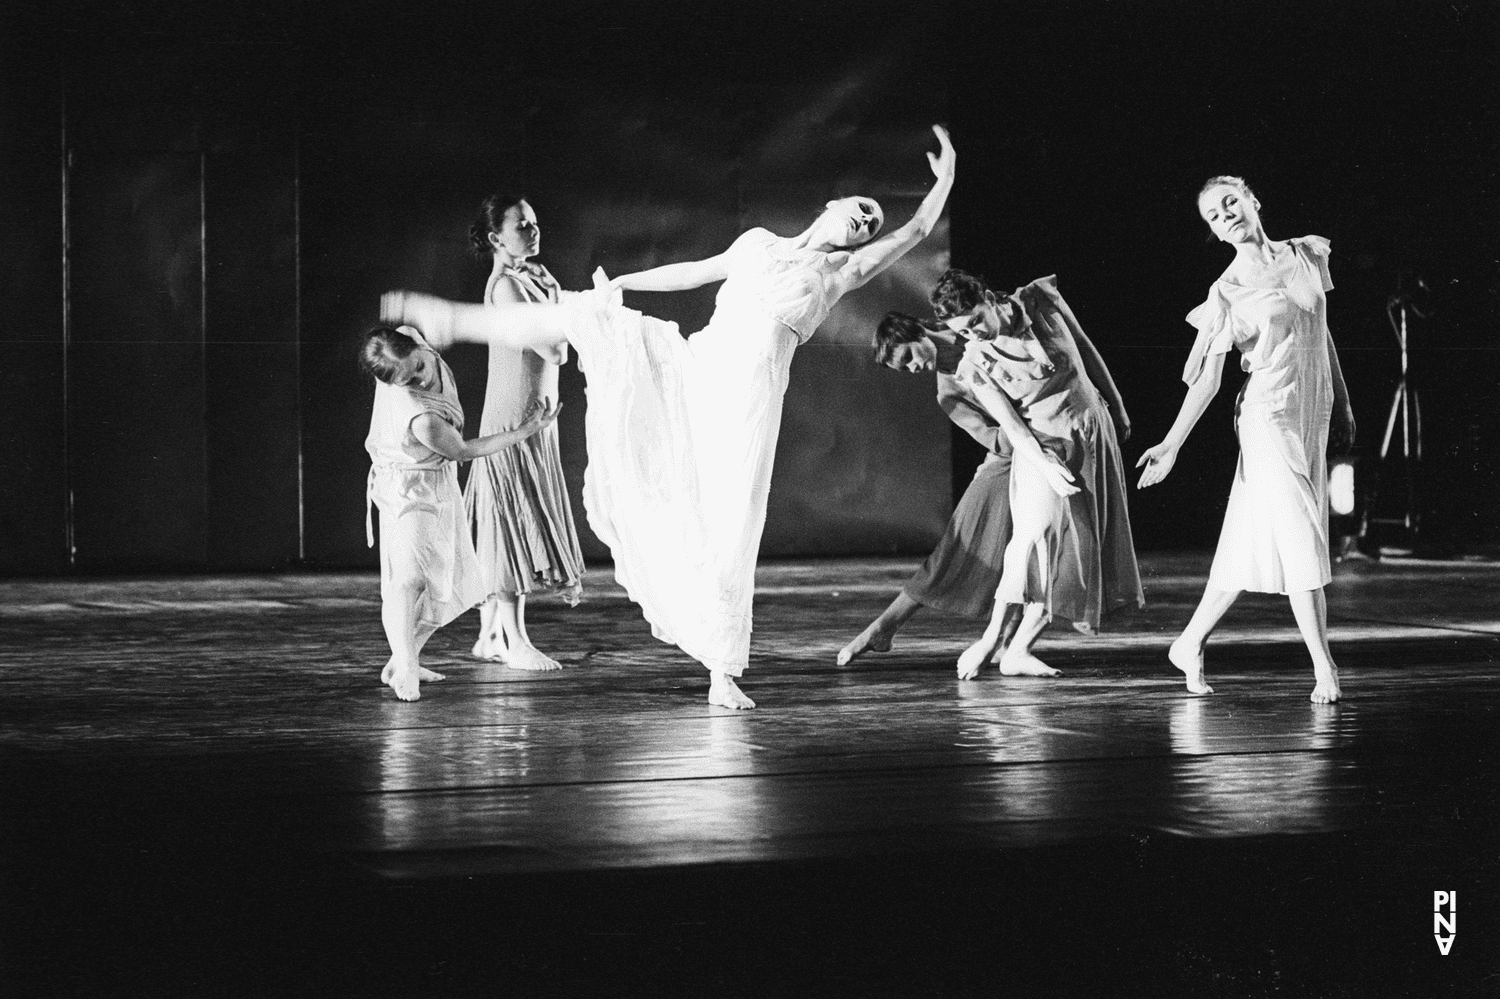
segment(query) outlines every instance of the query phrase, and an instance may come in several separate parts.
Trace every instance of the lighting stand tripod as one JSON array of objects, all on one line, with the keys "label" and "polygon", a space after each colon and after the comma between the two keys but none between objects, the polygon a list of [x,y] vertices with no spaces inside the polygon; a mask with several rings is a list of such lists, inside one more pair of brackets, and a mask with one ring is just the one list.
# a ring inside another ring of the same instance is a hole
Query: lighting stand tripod
[{"label": "lighting stand tripod", "polygon": [[[1387,301],[1387,315],[1399,344],[1401,376],[1395,391],[1379,456],[1377,476],[1370,495],[1360,533],[1365,536],[1370,525],[1387,525],[1402,528],[1409,541],[1414,541],[1420,529],[1420,512],[1417,493],[1417,478],[1422,455],[1421,411],[1418,393],[1411,383],[1409,368],[1408,312],[1424,320],[1426,315],[1414,305],[1410,296],[1398,289]],[[1379,485],[1387,470],[1398,417],[1400,422],[1401,442],[1400,456],[1402,483],[1404,487],[1404,507],[1398,515],[1372,516]],[[1419,280],[1417,284],[1425,289],[1425,284]]]}]

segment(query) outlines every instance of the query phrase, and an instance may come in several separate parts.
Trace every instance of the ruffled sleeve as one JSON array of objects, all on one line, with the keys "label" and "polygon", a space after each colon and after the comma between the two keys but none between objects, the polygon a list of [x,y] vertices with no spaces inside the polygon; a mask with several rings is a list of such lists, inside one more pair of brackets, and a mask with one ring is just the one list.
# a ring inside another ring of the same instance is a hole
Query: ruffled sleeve
[{"label": "ruffled sleeve", "polygon": [[1182,374],[1183,381],[1190,386],[1196,382],[1210,357],[1228,352],[1234,345],[1234,322],[1229,303],[1216,283],[1205,301],[1190,312],[1186,318],[1187,322],[1197,328],[1198,332]]},{"label": "ruffled sleeve", "polygon": [[1319,271],[1324,293],[1334,288],[1328,262],[1331,251],[1331,243],[1326,239],[1320,236],[1310,235],[1291,241],[1297,244],[1314,263]]}]

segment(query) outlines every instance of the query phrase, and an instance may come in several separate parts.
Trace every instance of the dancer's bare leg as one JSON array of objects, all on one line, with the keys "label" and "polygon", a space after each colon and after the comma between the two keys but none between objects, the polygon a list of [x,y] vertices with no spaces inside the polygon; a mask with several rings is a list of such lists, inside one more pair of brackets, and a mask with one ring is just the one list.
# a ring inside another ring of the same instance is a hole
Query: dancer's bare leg
[{"label": "dancer's bare leg", "polygon": [[496,617],[505,641],[504,663],[511,668],[530,671],[556,671],[562,668],[562,664],[542,653],[532,645],[526,632],[524,620],[525,594],[518,594],[513,597],[503,596],[498,598]]},{"label": "dancer's bare leg", "polygon": [[1013,642],[1024,615],[1024,605],[1016,604],[1006,604],[1001,629],[1001,642],[996,651],[991,655],[990,663],[999,664],[1002,660],[1004,654]]},{"label": "dancer's bare leg", "polygon": [[414,701],[420,698],[419,647],[417,640],[419,623],[417,609],[426,585],[419,580],[401,585],[393,597],[382,601],[382,623],[393,655],[381,675],[382,681],[389,686],[402,701]]},{"label": "dancer's bare leg", "polygon": [[1169,648],[1168,657],[1174,666],[1185,674],[1188,692],[1198,694],[1210,694],[1214,692],[1205,679],[1205,654],[1206,642],[1221,619],[1242,592],[1221,590],[1210,586],[1206,588],[1198,606],[1184,631]]},{"label": "dancer's bare leg", "polygon": [[480,626],[478,637],[472,649],[474,657],[487,660],[504,661],[505,645],[499,625],[495,618],[499,598],[492,596],[480,605]]},{"label": "dancer's bare leg", "polygon": [[[418,658],[430,636],[436,632],[437,626],[423,622],[416,626],[414,638],[414,644]],[[421,666],[417,667],[418,679],[422,682],[437,682],[445,680],[446,676]],[[388,684],[394,674],[397,657],[394,653],[391,658],[383,669],[381,675],[381,682]]]},{"label": "dancer's bare leg", "polygon": [[1015,635],[1000,660],[1001,675],[1015,676],[1054,677],[1060,675],[1060,671],[1048,666],[1034,655],[1031,650],[1038,637],[1050,622],[1051,616],[1044,604],[1034,603],[1026,606]]},{"label": "dancer's bare leg", "polygon": [[708,704],[739,710],[748,710],[755,708],[755,703],[738,688],[732,677],[722,671],[710,670],[711,683],[708,698]]},{"label": "dancer's bare leg", "polygon": [[892,640],[901,627],[922,608],[922,604],[911,597],[903,589],[893,600],[863,631],[840,650],[836,659],[837,665],[845,665],[868,652],[886,652],[891,648]]},{"label": "dancer's bare leg", "polygon": [[[1002,602],[997,600],[989,623],[980,639],[963,652],[958,661],[957,672],[960,680],[976,679],[982,666],[996,657],[1009,638],[1009,647],[1013,649],[1022,641],[1034,641],[1049,620],[1042,605],[1026,605],[1024,614],[1022,605]],[[1040,622],[1032,621],[1032,631],[1027,631],[1027,623],[1031,618],[1030,610],[1034,606],[1040,609]],[[1005,673],[1005,658],[1002,654],[999,661]],[[1049,672],[1031,675],[1058,675],[1056,670]]]},{"label": "dancer's bare leg", "polygon": [[1328,644],[1326,602],[1322,587],[1314,590],[1289,593],[1289,599],[1300,630],[1313,660],[1316,684],[1309,698],[1315,703],[1335,703],[1341,699],[1339,675]]}]

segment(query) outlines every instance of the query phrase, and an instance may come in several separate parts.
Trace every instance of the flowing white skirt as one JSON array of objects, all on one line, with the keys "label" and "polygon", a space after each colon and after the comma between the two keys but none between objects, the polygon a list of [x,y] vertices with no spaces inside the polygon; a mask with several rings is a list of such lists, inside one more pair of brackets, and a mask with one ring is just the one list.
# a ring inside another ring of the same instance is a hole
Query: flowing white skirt
[{"label": "flowing white skirt", "polygon": [[709,327],[685,341],[675,326],[588,294],[567,301],[569,335],[587,379],[585,507],[590,526],[612,551],[616,579],[639,606],[657,638],[675,645],[710,669],[740,676],[748,663],[756,560],[761,537],[790,359],[798,341],[792,331],[752,308],[727,308],[722,300]]}]

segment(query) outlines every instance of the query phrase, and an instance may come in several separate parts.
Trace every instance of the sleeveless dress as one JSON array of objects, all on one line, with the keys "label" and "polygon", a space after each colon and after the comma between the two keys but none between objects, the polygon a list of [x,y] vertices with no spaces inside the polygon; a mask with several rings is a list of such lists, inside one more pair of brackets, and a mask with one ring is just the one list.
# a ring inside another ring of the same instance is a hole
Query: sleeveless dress
[{"label": "sleeveless dress", "polygon": [[1286,593],[1318,589],[1332,580],[1328,547],[1327,442],[1333,399],[1325,293],[1333,288],[1328,266],[1330,243],[1317,235],[1288,240],[1296,255],[1296,266],[1284,287],[1255,288],[1217,279],[1207,299],[1186,317],[1198,332],[1182,377],[1191,386],[1202,374],[1209,358],[1238,348],[1243,370],[1250,373],[1237,402],[1236,425],[1241,451],[1208,585],[1218,589]]},{"label": "sleeveless dress", "polygon": [[437,386],[430,390],[410,389],[377,381],[370,429],[365,445],[373,463],[367,481],[367,545],[375,545],[370,505],[380,512],[381,599],[405,599],[399,592],[404,584],[419,580],[425,584],[416,610],[419,622],[440,628],[483,600],[485,592],[463,511],[463,503],[457,480],[457,463],[427,449],[411,434],[412,421],[431,412],[461,432],[465,421],[452,371],[439,357]]},{"label": "sleeveless dress", "polygon": [[710,669],[739,677],[748,663],[755,572],[790,362],[796,347],[810,337],[846,288],[839,269],[848,255],[797,249],[765,229],[753,229],[739,236],[726,253],[728,276],[718,292],[714,314],[706,328],[685,341],[675,325],[623,307],[603,290],[563,300],[571,340],[587,378],[586,428],[589,456],[583,494],[590,526],[612,551],[616,579],[639,606],[657,638],[676,645]]},{"label": "sleeveless dress", "polygon": [[[584,564],[562,468],[555,422],[517,445],[473,462],[463,495],[487,595],[517,595],[554,588],[569,604],[576,605],[581,596]],[[491,344],[485,399],[479,434],[486,435],[517,429],[540,399],[558,398],[558,366],[530,350],[518,351]],[[526,264],[500,272],[499,278],[513,278],[528,301],[556,303],[560,297],[556,280],[540,265]],[[493,304],[494,283],[486,290],[486,302]]]},{"label": "sleeveless dress", "polygon": [[[994,599],[1009,603],[1041,603],[1087,632],[1098,628],[1103,617],[1121,607],[1145,604],[1128,516],[1124,470],[1114,426],[1105,403],[1087,375],[1072,333],[1077,321],[1057,290],[1054,275],[1018,288],[1012,299],[1022,316],[1023,328],[990,340],[970,340],[955,377],[970,383],[986,380],[1007,395],[1042,447],[1060,459],[1073,475],[1079,491],[1064,501],[1042,482],[1031,464],[1021,459],[1012,463],[1010,491],[1015,536],[1012,542],[1032,545],[1011,572],[1011,556]],[[1037,497],[1046,508],[1047,526],[1030,539],[1023,538],[1023,521]],[[1026,484],[1029,500],[1023,505],[1017,487]]]}]

